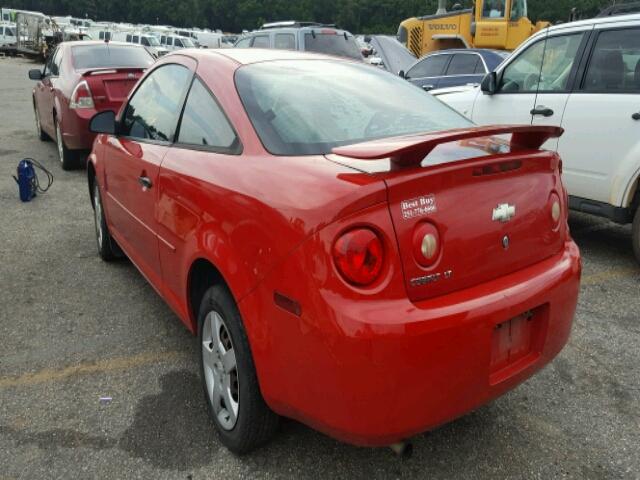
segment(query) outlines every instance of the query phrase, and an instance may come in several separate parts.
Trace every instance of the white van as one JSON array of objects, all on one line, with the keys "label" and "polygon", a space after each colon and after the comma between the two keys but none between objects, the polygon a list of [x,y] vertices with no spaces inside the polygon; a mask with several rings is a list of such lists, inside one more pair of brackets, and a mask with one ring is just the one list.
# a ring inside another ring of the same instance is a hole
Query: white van
[{"label": "white van", "polygon": [[3,46],[16,44],[17,40],[16,35],[16,25],[11,23],[7,23],[5,24],[0,24],[0,46]]},{"label": "white van", "polygon": [[169,52],[168,50],[161,45],[157,37],[149,33],[135,32],[112,32],[110,40],[119,41],[141,45],[155,57],[157,58]]},{"label": "white van", "polygon": [[170,51],[185,48],[195,48],[195,46],[191,39],[187,37],[176,35],[166,35],[164,34],[160,36],[160,43],[162,47]]},{"label": "white van", "polygon": [[196,31],[195,34],[200,47],[205,48],[226,48],[229,46],[223,42],[223,34],[215,32],[200,31]]}]

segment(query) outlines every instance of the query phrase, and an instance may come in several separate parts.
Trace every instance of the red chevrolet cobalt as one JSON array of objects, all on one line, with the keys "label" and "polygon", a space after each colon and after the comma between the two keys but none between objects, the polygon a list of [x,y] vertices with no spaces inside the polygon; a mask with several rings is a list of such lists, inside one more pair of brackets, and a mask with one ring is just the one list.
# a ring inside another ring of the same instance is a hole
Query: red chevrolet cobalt
[{"label": "red chevrolet cobalt", "polygon": [[142,74],[154,61],[153,57],[141,46],[129,44],[92,41],[62,42],[50,56],[44,68],[29,71],[29,78],[38,82],[33,90],[33,103],[37,133],[41,141],[51,137],[56,141],[60,160],[63,169],[67,170],[79,166],[80,152],[90,150],[95,136],[88,129],[89,121],[96,112],[107,110],[118,110],[130,91]]},{"label": "red chevrolet cobalt", "polygon": [[91,129],[98,134],[87,168],[100,257],[108,261],[123,251],[198,338],[204,394],[223,444],[239,454],[264,443],[275,431],[279,416],[291,417],[339,439],[359,445],[392,445],[465,414],[515,387],[552,360],[568,340],[577,300],[581,267],[579,252],[567,228],[567,196],[561,181],[561,161],[555,153],[539,149],[546,140],[561,134],[560,128],[540,126],[477,127],[434,98],[396,76],[357,62],[297,52],[234,49],[218,51],[186,51],[164,57],[140,80],[119,112],[103,112],[92,118]]}]

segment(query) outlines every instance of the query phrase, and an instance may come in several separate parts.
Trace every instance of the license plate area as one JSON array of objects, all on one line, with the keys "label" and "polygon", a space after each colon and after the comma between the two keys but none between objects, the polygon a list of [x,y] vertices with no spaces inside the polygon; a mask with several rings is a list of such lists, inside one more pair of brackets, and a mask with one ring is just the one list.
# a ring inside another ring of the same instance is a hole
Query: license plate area
[{"label": "license plate area", "polygon": [[541,354],[548,315],[548,305],[541,306],[527,311],[502,323],[495,325],[492,333],[490,371],[490,384],[494,385],[505,380],[521,371],[536,361]]}]

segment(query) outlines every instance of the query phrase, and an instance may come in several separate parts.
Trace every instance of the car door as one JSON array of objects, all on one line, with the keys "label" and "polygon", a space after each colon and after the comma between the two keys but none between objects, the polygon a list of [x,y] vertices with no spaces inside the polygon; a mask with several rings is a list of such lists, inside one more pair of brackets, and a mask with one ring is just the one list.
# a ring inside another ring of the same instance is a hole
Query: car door
[{"label": "car door", "polygon": [[238,164],[238,157],[242,149],[239,138],[219,103],[202,80],[195,77],[187,98],[174,145],[170,148],[160,168],[158,211],[157,210],[160,261],[162,266],[165,298],[179,311],[185,303],[186,276],[194,254],[194,248],[201,241],[196,236],[196,229],[204,224],[212,222],[222,224],[233,214],[235,198],[230,192],[225,193],[223,189],[225,173]]},{"label": "car door", "polygon": [[155,212],[158,190],[156,186],[160,165],[169,147],[173,141],[182,104],[192,76],[190,62],[186,59],[160,65],[146,76],[137,87],[123,110],[118,124],[117,135],[109,136],[105,142],[103,154],[105,161],[103,186],[106,191],[105,205],[114,236],[130,258],[154,286],[159,287],[161,275],[158,251]]},{"label": "car door", "polygon": [[62,47],[58,47],[49,58],[43,70],[43,78],[36,84],[35,93],[36,105],[42,129],[53,138],[55,138],[54,120],[53,113],[56,85],[58,80],[60,64],[62,53]]},{"label": "car door", "polygon": [[442,78],[438,81],[438,88],[443,88],[469,84],[479,84],[484,76],[485,70],[483,60],[479,54],[470,52],[460,52],[453,55]]},{"label": "car door", "polygon": [[[564,108],[586,40],[586,33],[583,26],[580,31],[564,30],[553,35],[542,37],[530,44],[511,59],[497,72],[498,88],[495,94],[479,94],[473,107],[472,120],[480,124],[539,124],[560,125]],[[557,145],[557,139],[553,139],[543,146],[554,150]]]},{"label": "car door", "polygon": [[438,88],[439,84],[440,78],[444,73],[452,56],[451,54],[432,54],[422,59],[412,66],[405,74],[405,78],[413,84],[427,91]]},{"label": "car door", "polygon": [[629,206],[631,189],[640,168],[640,26],[637,21],[611,24],[596,25],[593,36],[593,46],[577,89],[569,96],[562,122],[565,132],[559,140],[558,150],[563,160],[563,177],[570,195],[618,206]]}]

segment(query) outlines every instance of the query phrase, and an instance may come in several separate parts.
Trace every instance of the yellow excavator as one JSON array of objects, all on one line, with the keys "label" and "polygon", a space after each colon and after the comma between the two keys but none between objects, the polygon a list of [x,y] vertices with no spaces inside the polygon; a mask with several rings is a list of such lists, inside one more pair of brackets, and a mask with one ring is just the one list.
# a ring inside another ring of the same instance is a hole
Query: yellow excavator
[{"label": "yellow excavator", "polygon": [[435,14],[407,19],[400,24],[397,36],[399,41],[419,58],[433,51],[455,48],[487,48],[503,50],[513,50],[534,33],[548,26],[550,22],[540,21],[533,24],[527,16],[527,0],[475,0],[472,8],[465,9],[459,4],[455,4],[450,12],[446,10],[446,0],[438,0],[438,9]]}]

